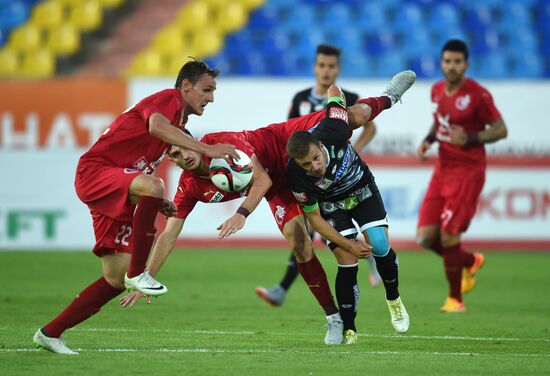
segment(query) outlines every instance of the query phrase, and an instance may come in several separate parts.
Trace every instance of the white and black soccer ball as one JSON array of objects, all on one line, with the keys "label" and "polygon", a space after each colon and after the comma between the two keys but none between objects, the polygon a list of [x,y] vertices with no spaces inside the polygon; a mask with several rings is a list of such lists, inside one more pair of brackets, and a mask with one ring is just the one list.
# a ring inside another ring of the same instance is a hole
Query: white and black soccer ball
[{"label": "white and black soccer ball", "polygon": [[209,169],[210,177],[213,184],[220,189],[227,192],[237,192],[242,190],[248,186],[252,179],[253,173],[253,168],[251,160],[245,153],[240,150],[236,150],[240,157],[239,161],[229,157],[230,162],[228,162],[222,158],[212,158]]}]

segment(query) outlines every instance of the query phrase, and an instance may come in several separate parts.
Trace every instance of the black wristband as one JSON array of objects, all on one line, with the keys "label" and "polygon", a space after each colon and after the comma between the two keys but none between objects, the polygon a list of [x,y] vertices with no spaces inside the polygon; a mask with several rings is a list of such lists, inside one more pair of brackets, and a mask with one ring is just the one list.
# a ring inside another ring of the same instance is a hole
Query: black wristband
[{"label": "black wristband", "polygon": [[425,137],[424,141],[430,144],[434,143],[436,139],[436,137],[435,132],[431,132]]},{"label": "black wristband", "polygon": [[246,219],[250,214],[250,211],[242,206],[237,209],[236,213],[243,215]]},{"label": "black wristband", "polygon": [[477,132],[467,133],[467,140],[466,145],[476,145],[480,143],[479,138],[479,133]]}]

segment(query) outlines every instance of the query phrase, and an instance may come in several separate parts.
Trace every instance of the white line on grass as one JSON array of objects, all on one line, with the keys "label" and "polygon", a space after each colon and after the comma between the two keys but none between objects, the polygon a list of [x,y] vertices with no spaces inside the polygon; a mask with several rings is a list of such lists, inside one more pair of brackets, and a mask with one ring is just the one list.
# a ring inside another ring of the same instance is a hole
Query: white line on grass
[{"label": "white line on grass", "polygon": [[[391,351],[334,351],[323,348],[308,350],[280,349],[227,349],[205,348],[191,348],[169,349],[163,348],[155,349],[117,348],[89,349],[80,349],[73,349],[78,352],[119,353],[123,352],[126,353],[218,353],[241,354],[289,354],[287,353],[306,355],[378,355],[382,356],[386,355],[393,356],[445,356],[468,357],[472,356],[509,357],[539,357],[550,358],[550,354],[494,353],[451,352],[413,352]],[[9,349],[3,348],[0,352],[37,352],[42,350],[29,348],[19,348]]]},{"label": "white line on grass", "polygon": [[[549,338],[524,338],[502,337],[480,337],[458,336],[430,336],[420,335],[398,334],[358,334],[359,336],[377,338],[404,339],[424,339],[447,340],[462,340],[483,341],[496,342],[500,341],[523,342],[550,342]],[[250,336],[257,335],[259,332],[247,331],[213,330],[183,330],[161,329],[135,329],[113,328],[76,328],[75,331],[113,332],[145,332],[168,333],[193,334],[222,335],[246,335]],[[290,333],[278,332],[261,332],[261,335],[271,335],[286,336]],[[292,336],[318,336],[322,334],[306,333],[293,333]]]}]

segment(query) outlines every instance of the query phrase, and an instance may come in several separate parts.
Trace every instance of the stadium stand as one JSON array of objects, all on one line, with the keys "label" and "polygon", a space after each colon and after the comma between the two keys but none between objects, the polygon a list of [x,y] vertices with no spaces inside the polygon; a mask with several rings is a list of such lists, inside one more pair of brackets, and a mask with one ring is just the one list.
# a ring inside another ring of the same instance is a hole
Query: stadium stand
[{"label": "stadium stand", "polygon": [[[438,62],[441,45],[450,38],[463,38],[472,48],[472,73],[482,78],[550,78],[550,0],[480,0],[473,2],[454,0],[344,0],[336,2],[323,0],[190,0],[183,2],[171,2],[164,0],[156,2],[148,8],[175,6],[168,20],[153,29],[143,28],[151,33],[148,41],[132,53],[134,57],[120,73],[132,75],[173,75],[188,56],[196,56],[224,69],[224,75],[242,75],[307,76],[311,74],[311,57],[317,44],[325,42],[343,48],[344,77],[383,77],[390,71],[406,67],[415,67],[420,78],[434,78],[439,76]],[[27,60],[26,54],[47,49],[54,57],[54,69],[61,59],[80,54],[87,44],[86,35],[103,29],[113,11],[129,2],[144,3],[148,0],[0,0],[0,77],[21,77],[20,63]]]}]

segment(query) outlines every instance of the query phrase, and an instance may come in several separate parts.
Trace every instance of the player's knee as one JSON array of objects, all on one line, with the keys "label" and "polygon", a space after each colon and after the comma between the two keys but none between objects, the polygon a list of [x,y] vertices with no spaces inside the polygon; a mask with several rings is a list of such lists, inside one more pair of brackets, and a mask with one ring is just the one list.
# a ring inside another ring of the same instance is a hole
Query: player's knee
[{"label": "player's knee", "polygon": [[151,176],[148,182],[145,186],[145,188],[143,194],[144,195],[156,197],[164,197],[165,188],[163,180],[159,177]]},{"label": "player's knee", "polygon": [[297,223],[292,224],[294,225],[289,226],[285,226],[283,233],[289,242],[292,251],[296,258],[300,262],[305,262],[304,260],[310,259],[311,253],[313,252],[312,247],[312,243],[304,227]]},{"label": "player's knee", "polygon": [[390,247],[388,238],[385,229],[385,227],[381,226],[369,228],[366,231],[371,245],[373,249],[374,256],[382,257],[386,255],[389,251]]},{"label": "player's knee", "polygon": [[117,289],[121,289],[121,290],[125,289],[124,280],[124,274],[114,273],[110,273],[108,274],[104,274],[104,279],[106,280],[108,284]]},{"label": "player's knee", "polygon": [[435,234],[431,234],[424,231],[418,231],[416,237],[416,243],[422,247],[423,248],[427,249],[431,249],[438,239],[436,238]]},{"label": "player's knee", "polygon": [[442,231],[440,235],[440,238],[441,246],[445,248],[451,247],[459,243],[460,241],[460,235],[455,235]]}]

